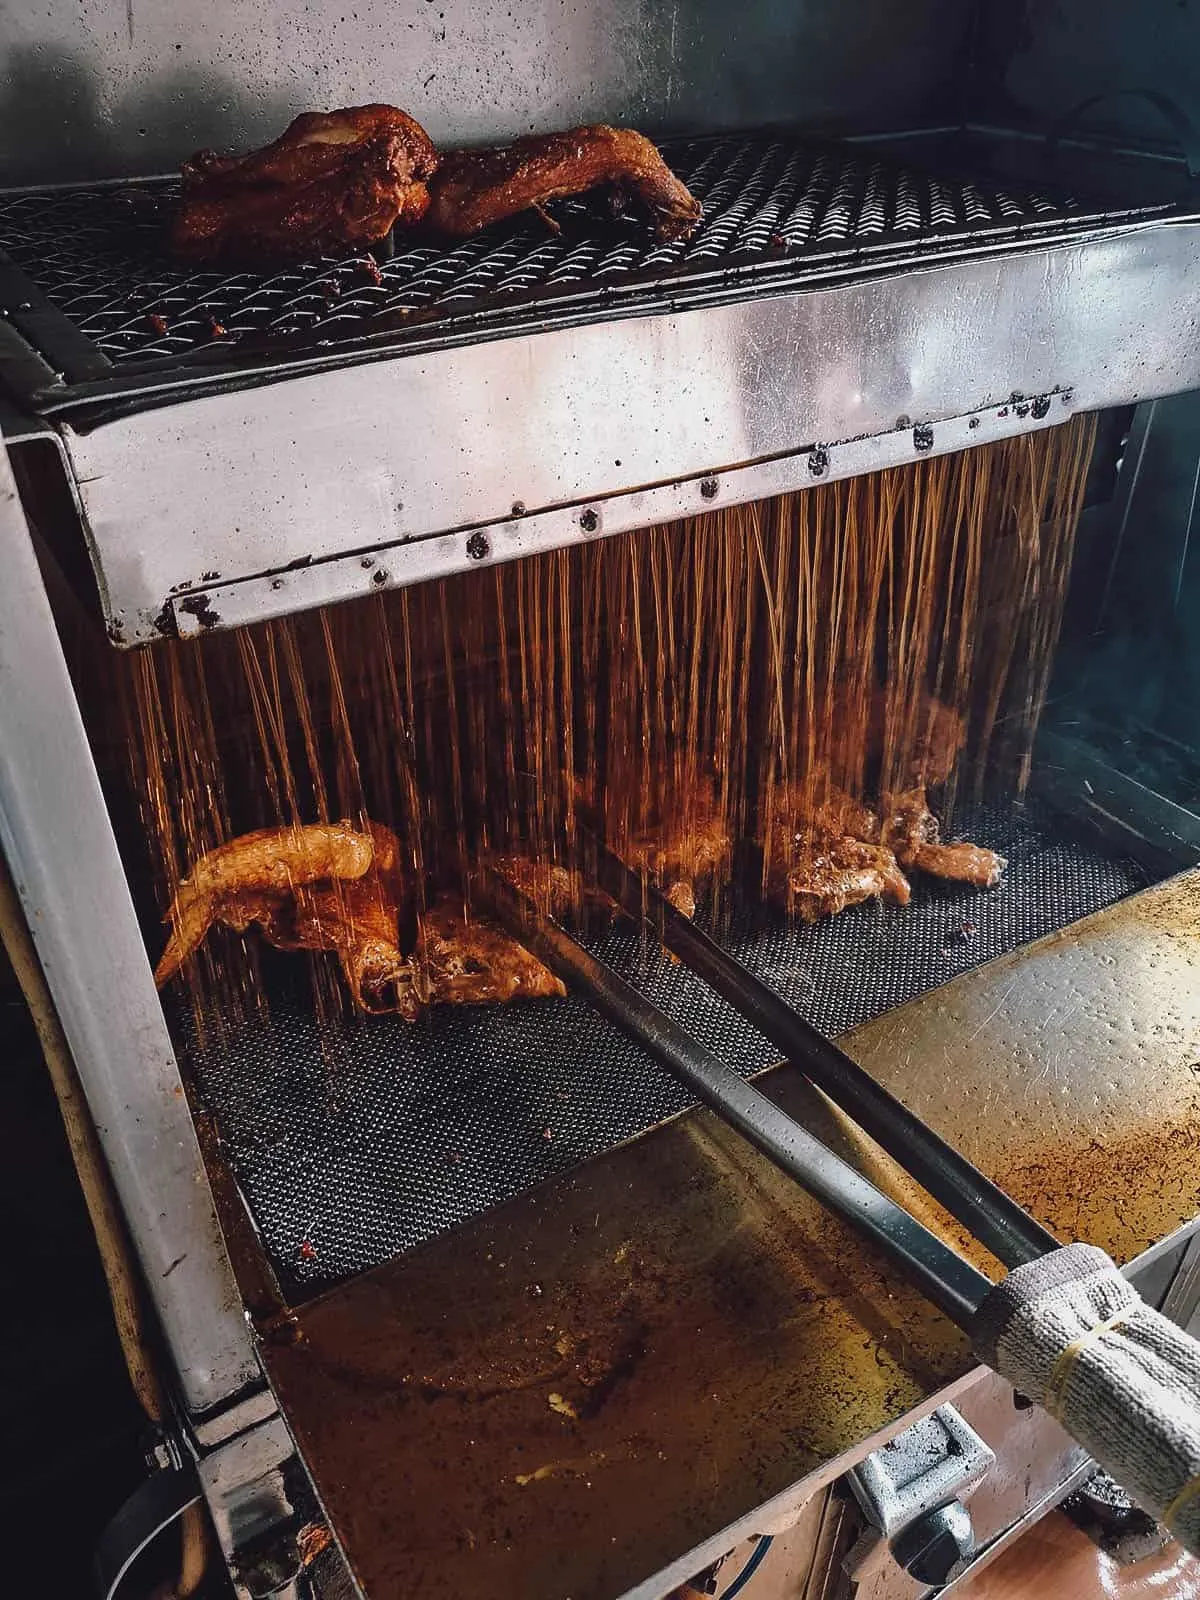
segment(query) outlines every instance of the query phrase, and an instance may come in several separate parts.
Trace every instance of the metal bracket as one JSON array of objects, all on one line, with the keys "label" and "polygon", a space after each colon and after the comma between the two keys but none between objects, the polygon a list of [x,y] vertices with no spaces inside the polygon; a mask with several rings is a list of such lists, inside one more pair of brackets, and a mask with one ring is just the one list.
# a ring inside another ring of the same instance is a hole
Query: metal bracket
[{"label": "metal bracket", "polygon": [[922,1583],[939,1585],[951,1580],[975,1552],[975,1537],[964,1503],[996,1461],[993,1451],[952,1406],[944,1405],[894,1438],[846,1474],[846,1481],[875,1534],[849,1560],[860,1568],[884,1540],[897,1563]]}]

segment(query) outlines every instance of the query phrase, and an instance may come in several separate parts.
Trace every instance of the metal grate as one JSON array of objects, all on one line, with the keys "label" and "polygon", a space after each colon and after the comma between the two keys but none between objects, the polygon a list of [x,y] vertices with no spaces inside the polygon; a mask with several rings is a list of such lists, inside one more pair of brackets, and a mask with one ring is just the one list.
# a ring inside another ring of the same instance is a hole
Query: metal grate
[{"label": "metal grate", "polygon": [[[579,999],[435,1012],[415,1026],[385,1017],[318,1029],[294,962],[272,962],[271,1023],[240,1030],[230,1044],[199,1049],[181,1020],[182,1044],[285,1293],[299,1300],[376,1264],[686,1109],[688,1093]],[[830,1035],[843,1032],[969,969],[1100,909],[1147,883],[1142,869],[1084,839],[1063,836],[1058,820],[1030,807],[959,813],[960,831],[1007,854],[1010,863],[1002,885],[985,893],[925,881],[915,886],[911,906],[862,905],[816,927],[741,919],[727,941],[736,954]],[[772,1064],[778,1052],[688,971],[614,926],[596,950],[709,1047],[747,1074]]]},{"label": "metal grate", "polygon": [[1031,190],[939,178],[887,162],[863,147],[818,145],[789,137],[701,139],[667,146],[669,162],[703,202],[703,221],[691,240],[660,244],[635,216],[613,220],[598,200],[563,202],[553,208],[564,231],[552,236],[539,221],[523,219],[450,248],[402,240],[394,258],[377,266],[373,258],[323,259],[275,273],[187,271],[170,260],[165,231],[178,188],[166,182],[0,195],[0,249],[107,362],[124,367],[176,363],[202,353],[205,366],[294,343],[332,348],[366,336],[455,328],[553,303],[603,305],[647,284],[678,293],[718,278],[726,284],[861,255],[1011,239],[1032,230],[1075,229],[1110,217]]}]

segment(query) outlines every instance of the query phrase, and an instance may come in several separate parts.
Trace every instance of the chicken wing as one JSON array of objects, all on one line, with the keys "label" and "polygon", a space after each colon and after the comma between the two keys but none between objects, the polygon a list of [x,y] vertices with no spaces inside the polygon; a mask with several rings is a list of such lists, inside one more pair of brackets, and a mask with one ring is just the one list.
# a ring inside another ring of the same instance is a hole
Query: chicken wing
[{"label": "chicken wing", "polygon": [[[336,954],[354,1003],[367,1014],[395,1012],[412,1022],[432,1003],[463,1004],[565,994],[565,988],[529,952],[484,918],[465,919],[460,903],[443,897],[421,918],[416,949],[405,953],[400,944],[399,919],[405,896],[400,840],[390,829],[369,821],[361,831],[343,822],[264,830],[241,836],[202,857],[177,892],[168,916],[173,931],[155,974],[160,988],[175,974],[217,921],[241,933],[257,925],[267,942],[284,951],[328,951]],[[560,895],[573,890],[569,873],[518,858],[506,858],[513,874],[541,882],[547,893]]]},{"label": "chicken wing", "polygon": [[880,813],[829,785],[820,801],[794,786],[784,787],[776,798],[764,841],[766,893],[773,899],[785,899],[806,921],[836,914],[849,905],[879,897],[904,906],[912,894],[906,871],[912,870],[982,888],[995,886],[1004,871],[1005,859],[989,849],[964,841],[942,843],[938,821],[929,808],[924,784],[885,798]]},{"label": "chicken wing", "polygon": [[173,929],[154,976],[160,987],[167,982],[202,942],[214,921],[225,921],[235,925],[248,906],[264,906],[293,897],[296,891],[323,881],[358,881],[372,868],[379,848],[389,872],[396,868],[398,842],[386,830],[358,831],[347,821],[254,831],[231,840],[204,855],[178,887],[166,919]]},{"label": "chicken wing", "polygon": [[686,238],[700,219],[701,207],[684,184],[672,173],[653,144],[635,130],[598,125],[518,139],[504,146],[489,149],[452,151],[444,155],[431,185],[431,202],[425,224],[433,232],[448,238],[465,238],[529,208],[540,209],[546,202],[578,195],[602,185],[612,190],[619,205],[630,198],[649,214],[660,239]]},{"label": "chicken wing", "polygon": [[181,202],[171,238],[175,252],[192,263],[284,261],[363,249],[384,238],[394,225],[418,222],[430,204],[427,182],[437,168],[437,154],[429,137],[413,119],[397,108],[378,104],[298,116],[272,145],[239,157],[225,157],[200,150],[183,165]]},{"label": "chicken wing", "polygon": [[850,905],[876,898],[889,899],[899,904],[908,904],[910,887],[890,849],[844,836],[825,841],[810,842],[801,852],[801,858],[787,875],[787,893],[789,902],[803,920],[812,922],[837,914]]}]

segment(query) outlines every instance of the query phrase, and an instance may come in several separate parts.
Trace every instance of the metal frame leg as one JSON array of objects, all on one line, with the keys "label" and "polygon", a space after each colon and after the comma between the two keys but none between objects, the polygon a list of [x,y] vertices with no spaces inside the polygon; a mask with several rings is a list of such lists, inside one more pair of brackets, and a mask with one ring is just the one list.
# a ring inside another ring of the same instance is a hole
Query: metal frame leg
[{"label": "metal frame leg", "polygon": [[83,1086],[153,1302],[176,1366],[184,1405],[192,1415],[209,1412],[263,1380],[220,1229],[179,1074],[88,742],[7,453],[0,456],[0,838]]}]

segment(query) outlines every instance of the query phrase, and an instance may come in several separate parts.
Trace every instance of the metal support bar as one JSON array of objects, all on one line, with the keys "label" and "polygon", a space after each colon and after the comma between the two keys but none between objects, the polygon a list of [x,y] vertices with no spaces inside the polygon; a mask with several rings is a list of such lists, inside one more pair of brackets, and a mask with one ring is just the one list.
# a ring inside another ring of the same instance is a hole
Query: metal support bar
[{"label": "metal support bar", "polygon": [[7,454],[0,452],[0,838],[147,1282],[179,1375],[184,1402],[192,1413],[209,1412],[263,1380],[220,1231],[183,1089],[87,738]]},{"label": "metal support bar", "polygon": [[776,993],[680,913],[654,887],[632,871],[596,837],[595,879],[635,921],[646,920],[667,948],[737,1010],[862,1128],[1005,1265],[1011,1267],[1050,1252],[1059,1244],[1055,1237]]},{"label": "metal support bar", "polygon": [[786,1114],[548,918],[544,918],[526,898],[494,873],[484,872],[484,888],[491,905],[516,937],[598,1010],[690,1088],[711,1109],[811,1194],[886,1253],[925,1296],[959,1325],[966,1325],[992,1286],[988,1278]]}]

